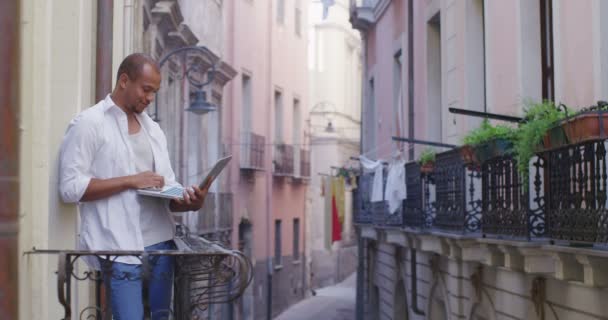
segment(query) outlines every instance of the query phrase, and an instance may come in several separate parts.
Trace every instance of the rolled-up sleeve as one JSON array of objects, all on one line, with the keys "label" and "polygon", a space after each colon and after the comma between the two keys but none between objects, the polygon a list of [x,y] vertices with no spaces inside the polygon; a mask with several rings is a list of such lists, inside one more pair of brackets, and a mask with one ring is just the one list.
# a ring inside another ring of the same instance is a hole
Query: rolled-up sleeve
[{"label": "rolled-up sleeve", "polygon": [[91,170],[97,138],[95,127],[90,121],[83,121],[76,118],[71,123],[67,130],[62,143],[60,151],[59,172],[59,189],[62,200],[67,203],[78,203],[83,196],[92,178]]}]

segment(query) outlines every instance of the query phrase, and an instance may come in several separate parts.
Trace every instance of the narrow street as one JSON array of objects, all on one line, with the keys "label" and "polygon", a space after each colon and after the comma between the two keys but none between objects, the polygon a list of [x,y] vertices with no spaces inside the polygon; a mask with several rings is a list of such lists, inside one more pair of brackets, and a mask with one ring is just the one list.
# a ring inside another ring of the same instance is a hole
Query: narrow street
[{"label": "narrow street", "polygon": [[336,320],[351,320],[355,317],[356,283],[356,273],[353,273],[341,283],[320,289],[316,290],[316,295],[300,302],[279,315],[275,320],[306,320],[313,319]]}]

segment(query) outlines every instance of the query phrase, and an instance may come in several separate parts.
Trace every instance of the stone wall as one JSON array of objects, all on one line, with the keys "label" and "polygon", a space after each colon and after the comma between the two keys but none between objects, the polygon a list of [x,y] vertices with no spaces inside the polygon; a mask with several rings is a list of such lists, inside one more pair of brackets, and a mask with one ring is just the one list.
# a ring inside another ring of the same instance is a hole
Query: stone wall
[{"label": "stone wall", "polygon": [[[608,309],[602,303],[608,296],[605,290],[606,271],[601,268],[608,260],[608,256],[602,251],[578,249],[548,245],[526,244],[499,240],[475,239],[442,235],[416,234],[403,231],[384,231],[377,228],[376,232],[364,232],[364,253],[361,261],[364,270],[362,292],[364,308],[364,319],[428,319],[432,320],[453,319],[522,319],[570,319],[575,320],[608,319]],[[416,251],[416,288],[412,285],[412,251]],[[413,301],[416,290],[417,301]]]}]

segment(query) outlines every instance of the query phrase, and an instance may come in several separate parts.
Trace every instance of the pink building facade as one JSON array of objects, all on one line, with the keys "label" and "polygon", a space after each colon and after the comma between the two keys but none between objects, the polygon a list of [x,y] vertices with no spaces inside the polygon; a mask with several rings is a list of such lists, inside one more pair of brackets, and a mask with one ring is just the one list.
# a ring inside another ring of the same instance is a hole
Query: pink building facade
[{"label": "pink building facade", "polygon": [[237,306],[243,319],[263,319],[270,313],[272,317],[303,298],[306,290],[304,268],[305,220],[305,199],[310,171],[305,120],[307,102],[306,25],[307,2],[295,0],[274,0],[270,1],[225,1],[224,34],[225,60],[237,70],[238,76],[226,86],[229,93],[226,97],[227,114],[222,123],[224,146],[234,156],[228,178],[231,192],[234,196],[233,242],[254,262],[254,280]]},{"label": "pink building facade", "polygon": [[[351,0],[351,24],[362,33],[364,55],[361,152],[372,159],[390,160],[395,150],[402,150],[408,160],[415,161],[426,145],[393,142],[394,136],[461,146],[465,134],[480,124],[481,118],[451,113],[449,108],[456,108],[522,117],[527,103],[549,100],[578,110],[608,99],[608,24],[602,17],[608,14],[608,3],[604,1],[532,0],[495,1],[491,0]],[[359,246],[357,319],[600,319],[608,315],[601,302],[606,298],[602,283],[595,281],[599,265],[607,262],[598,249],[585,251],[542,239],[517,239],[501,237],[488,239],[481,225],[482,234],[469,234],[465,231],[443,233],[435,226],[413,227],[405,222],[398,226],[375,220],[379,210],[360,207],[372,218],[356,225]],[[461,177],[467,188],[462,197],[463,212],[473,212],[475,203],[467,198],[484,197],[470,172]],[[560,212],[553,212],[542,204],[543,216],[559,218]],[[431,187],[427,192],[434,204],[433,194],[449,194]],[[525,212],[523,219],[527,225],[532,214]],[[483,208],[479,214],[484,215],[496,209]],[[424,209],[434,219],[433,207]],[[571,221],[564,228],[574,227],[575,222]],[[442,152],[448,149],[435,147],[435,151]],[[528,210],[540,210],[530,204]],[[549,197],[543,201],[560,201]],[[496,188],[488,183],[484,188]]]}]

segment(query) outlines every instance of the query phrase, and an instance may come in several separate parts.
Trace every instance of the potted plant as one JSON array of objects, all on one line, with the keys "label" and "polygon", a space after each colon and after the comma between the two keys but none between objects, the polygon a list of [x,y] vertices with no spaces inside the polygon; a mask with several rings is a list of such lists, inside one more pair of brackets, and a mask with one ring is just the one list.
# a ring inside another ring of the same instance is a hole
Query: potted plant
[{"label": "potted plant", "polygon": [[518,171],[523,180],[525,186],[527,187],[529,162],[536,152],[561,146],[567,143],[567,139],[562,126],[558,125],[560,120],[564,119],[569,111],[564,107],[557,109],[553,102],[548,102],[530,104],[524,109],[525,115],[524,120],[516,131],[513,149],[518,167]]},{"label": "potted plant", "polygon": [[429,149],[424,149],[420,155],[419,160],[421,166],[419,170],[423,173],[428,173],[433,172],[434,168],[435,157],[435,153],[433,150]]},{"label": "potted plant", "polygon": [[466,146],[471,146],[469,147],[473,152],[472,163],[480,164],[488,159],[502,155],[511,152],[513,145],[513,141],[515,137],[515,129],[504,125],[498,125],[494,126],[486,119],[482,122],[480,127],[469,132],[465,137],[463,141]]}]

